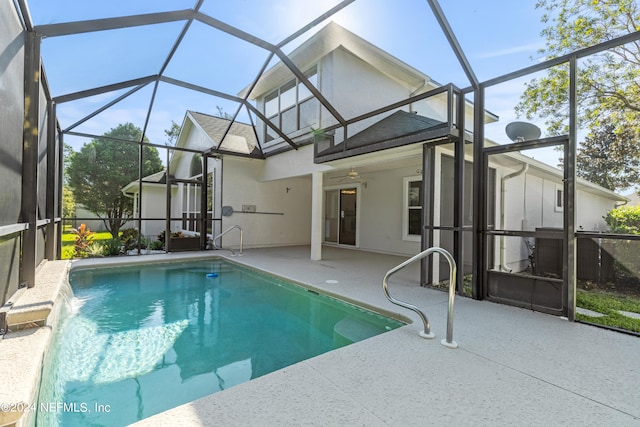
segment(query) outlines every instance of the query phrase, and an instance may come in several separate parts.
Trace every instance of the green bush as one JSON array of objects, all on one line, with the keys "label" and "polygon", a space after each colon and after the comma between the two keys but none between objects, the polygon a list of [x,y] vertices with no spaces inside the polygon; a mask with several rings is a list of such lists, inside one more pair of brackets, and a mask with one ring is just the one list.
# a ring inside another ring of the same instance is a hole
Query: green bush
[{"label": "green bush", "polygon": [[104,242],[104,252],[105,256],[115,256],[120,255],[122,248],[122,244],[120,240],[121,239],[110,239]]},{"label": "green bush", "polygon": [[151,244],[152,246],[153,241],[151,238],[145,237],[141,237],[140,242],[141,248],[144,249],[151,249]]},{"label": "green bush", "polygon": [[163,250],[164,248],[164,244],[162,241],[156,240],[151,243],[149,249],[154,250]]},{"label": "green bush", "polygon": [[138,230],[132,228],[129,228],[121,230],[120,239],[125,251],[131,250],[137,248],[138,234],[139,236]]},{"label": "green bush", "polygon": [[610,229],[613,233],[630,234],[640,234],[640,206],[623,206],[610,210],[604,218]]},{"label": "green bush", "polygon": [[71,259],[75,257],[75,249],[73,245],[63,245],[61,249],[61,259]]},{"label": "green bush", "polygon": [[104,257],[105,247],[104,245],[97,242],[93,242],[88,245],[87,250],[87,255],[90,257]]},{"label": "green bush", "polygon": [[83,223],[76,229],[76,228],[71,229],[71,233],[76,237],[74,237],[75,243],[74,241],[75,256],[80,258],[84,258],[89,255],[88,251],[89,247],[93,240],[95,233],[91,231],[87,225]]}]

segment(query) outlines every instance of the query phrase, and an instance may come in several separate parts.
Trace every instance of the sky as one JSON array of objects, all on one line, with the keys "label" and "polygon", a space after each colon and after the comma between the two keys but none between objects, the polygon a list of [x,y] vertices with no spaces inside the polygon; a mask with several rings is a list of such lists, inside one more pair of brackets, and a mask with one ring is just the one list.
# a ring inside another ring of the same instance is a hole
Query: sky
[{"label": "sky", "polygon": [[[158,73],[185,23],[177,22],[150,26],[43,39],[42,47],[43,62],[53,97]],[[440,4],[477,78],[482,81],[540,62],[539,49],[543,47],[541,11],[535,9],[536,0],[455,0],[441,0]],[[331,19],[442,84],[452,83],[461,88],[469,87],[470,83],[438,25],[426,0],[356,0]],[[223,33],[201,23],[195,21],[163,75],[234,95],[254,80],[268,57],[267,51]],[[200,11],[276,45],[316,17],[338,4],[338,0],[237,0],[231,1],[205,0]],[[196,0],[111,0],[107,2],[89,2],[85,0],[27,0],[34,25],[40,25],[192,8]],[[167,140],[163,130],[170,128],[172,120],[181,124],[187,109],[214,114],[220,106],[226,113],[234,114],[239,107],[235,103],[162,83],[155,97],[147,132],[150,142],[162,144]],[[123,101],[74,128],[78,132],[101,134],[125,121],[130,121],[143,129],[154,86],[149,85]],[[527,78],[492,87],[486,94],[486,109],[500,117],[499,123],[486,126],[485,136],[500,143],[510,142],[503,130],[506,124],[517,119],[514,110]],[[127,89],[58,105],[57,111],[62,128],[67,130],[84,116],[128,91]],[[323,23],[282,48],[287,54],[321,27]],[[78,148],[87,139],[69,137],[65,140]],[[242,108],[238,119],[245,122],[250,119]],[[553,165],[557,159],[557,153],[551,153]],[[544,130],[544,123],[533,121]]]}]

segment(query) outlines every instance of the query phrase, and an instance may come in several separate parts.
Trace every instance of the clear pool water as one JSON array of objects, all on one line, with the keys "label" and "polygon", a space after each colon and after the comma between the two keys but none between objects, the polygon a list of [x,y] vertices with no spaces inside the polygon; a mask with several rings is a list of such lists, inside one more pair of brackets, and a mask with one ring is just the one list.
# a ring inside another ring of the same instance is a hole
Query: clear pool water
[{"label": "clear pool water", "polygon": [[404,325],[399,322],[256,271],[219,260],[189,262],[71,271],[70,282],[74,294],[69,314],[64,317],[56,333],[53,347],[46,362],[37,415],[37,426],[122,426],[196,399],[253,379],[300,361]]}]

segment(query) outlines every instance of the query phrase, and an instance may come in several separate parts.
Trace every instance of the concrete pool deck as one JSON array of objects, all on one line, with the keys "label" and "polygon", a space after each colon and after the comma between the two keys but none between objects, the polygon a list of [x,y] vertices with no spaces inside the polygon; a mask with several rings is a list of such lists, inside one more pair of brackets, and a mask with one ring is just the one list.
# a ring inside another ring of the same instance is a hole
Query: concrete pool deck
[{"label": "concrete pool deck", "polygon": [[141,421],[135,426],[330,426],[519,425],[640,426],[640,338],[518,308],[457,296],[455,304],[454,339],[460,348],[450,350],[439,343],[446,331],[447,293],[418,287],[418,268],[411,266],[395,275],[389,287],[394,296],[423,307],[436,338],[429,341],[418,336],[423,324],[414,313],[391,304],[383,295],[381,281],[385,272],[407,258],[334,248],[324,248],[322,261],[309,261],[309,249],[303,247],[246,250],[244,256],[229,259],[262,269],[411,318],[415,323],[381,335],[319,356]]},{"label": "concrete pool deck", "polygon": [[[423,325],[415,313],[392,304],[383,296],[381,280],[385,273],[407,258],[338,248],[324,247],[322,261],[310,261],[308,246],[246,250],[243,257],[227,257],[233,261],[262,269],[323,290],[413,320],[412,324],[316,357],[138,422],[136,426],[334,426],[514,425],[640,426],[640,338],[518,308],[460,297],[455,302],[454,339],[460,348],[450,350],[439,343],[446,331],[447,293],[418,287],[418,265],[410,266],[393,277],[389,288],[394,296],[422,307],[429,318],[436,339],[428,340],[419,337]],[[41,360],[43,350],[29,351],[21,340],[28,338],[41,343],[48,342],[49,326],[16,333],[0,342],[0,359],[6,372],[0,380],[0,395],[8,399],[28,398],[30,384],[7,382],[20,366],[12,367],[21,353]],[[128,263],[225,255],[224,251],[217,252],[106,258],[96,262],[114,266]],[[50,266],[63,274],[68,262],[56,261]],[[94,264],[94,259],[73,262],[74,268]]]}]

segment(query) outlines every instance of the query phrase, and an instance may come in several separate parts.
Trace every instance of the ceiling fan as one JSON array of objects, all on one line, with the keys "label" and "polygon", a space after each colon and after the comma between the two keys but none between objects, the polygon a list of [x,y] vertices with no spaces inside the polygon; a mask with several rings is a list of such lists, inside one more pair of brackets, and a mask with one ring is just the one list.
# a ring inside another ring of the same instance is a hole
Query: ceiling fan
[{"label": "ceiling fan", "polygon": [[339,179],[341,183],[342,182],[347,182],[351,180],[358,182],[363,182],[361,178],[361,176],[357,171],[352,168],[344,175],[337,176],[335,177],[331,177],[331,179]]}]

